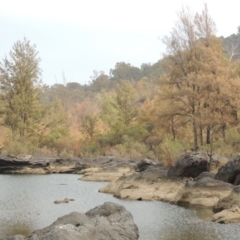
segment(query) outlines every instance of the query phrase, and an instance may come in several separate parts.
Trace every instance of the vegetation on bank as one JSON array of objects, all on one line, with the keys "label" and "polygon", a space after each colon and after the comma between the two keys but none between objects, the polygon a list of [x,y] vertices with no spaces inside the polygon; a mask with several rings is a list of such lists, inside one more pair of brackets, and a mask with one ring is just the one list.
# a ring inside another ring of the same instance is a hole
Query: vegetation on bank
[{"label": "vegetation on bank", "polygon": [[2,152],[8,155],[16,155],[20,153],[47,154],[57,154],[63,157],[78,156],[84,156],[91,157],[101,155],[107,155],[126,156],[134,158],[150,158],[157,159],[169,166],[173,164],[178,156],[188,149],[208,151],[210,155],[214,152],[227,156],[239,152],[240,133],[239,129],[240,83],[240,67],[239,63],[240,43],[240,32],[225,38],[216,37],[216,27],[205,5],[201,13],[192,14],[188,8],[183,8],[178,15],[178,21],[168,36],[162,38],[167,48],[165,55],[156,64],[143,64],[138,68],[124,62],[116,63],[115,68],[110,70],[109,75],[103,72],[94,71],[89,84],[83,85],[76,82],[67,82],[63,75],[63,84],[57,84],[50,86],[42,84],[41,78],[40,59],[35,45],[25,38],[21,41],[17,41],[7,57],[3,59],[0,65],[0,143],[3,147]]}]

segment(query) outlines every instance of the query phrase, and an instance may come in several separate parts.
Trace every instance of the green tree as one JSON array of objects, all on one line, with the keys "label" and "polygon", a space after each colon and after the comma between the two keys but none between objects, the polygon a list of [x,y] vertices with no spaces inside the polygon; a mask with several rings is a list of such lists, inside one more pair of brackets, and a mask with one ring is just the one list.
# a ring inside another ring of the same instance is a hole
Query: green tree
[{"label": "green tree", "polygon": [[88,137],[91,139],[93,138],[96,133],[97,135],[97,128],[98,116],[93,114],[89,114],[85,115],[82,119],[81,126],[82,124],[82,130],[87,136]]},{"label": "green tree", "polygon": [[40,60],[38,56],[38,52],[35,45],[31,45],[29,40],[24,37],[23,41],[18,41],[14,44],[12,49],[9,54],[9,57],[5,57],[0,64],[0,85],[1,97],[4,101],[5,105],[4,124],[11,129],[13,139],[17,134],[21,137],[25,137],[27,133],[33,132],[35,124],[39,115],[40,105],[39,107],[39,102],[41,91],[41,70],[39,66]]},{"label": "green tree", "polygon": [[116,103],[115,107],[118,111],[119,115],[119,120],[123,122],[126,126],[130,125],[133,119],[137,114],[137,111],[135,106],[134,105],[135,95],[135,91],[132,85],[129,81],[124,81],[116,87],[116,99],[115,97]]},{"label": "green tree", "polygon": [[141,71],[139,68],[132,66],[128,62],[128,64],[124,62],[119,62],[115,64],[115,69],[111,69],[110,72],[111,80],[117,80],[115,81],[126,80],[135,80],[135,81],[139,80],[142,76]]},{"label": "green tree", "polygon": [[92,77],[91,75],[91,80],[89,86],[90,84],[90,90],[94,92],[98,92],[104,89],[108,89],[109,87],[110,82],[109,81],[109,76],[107,75],[102,71],[99,72],[95,70],[93,71],[94,75]]}]

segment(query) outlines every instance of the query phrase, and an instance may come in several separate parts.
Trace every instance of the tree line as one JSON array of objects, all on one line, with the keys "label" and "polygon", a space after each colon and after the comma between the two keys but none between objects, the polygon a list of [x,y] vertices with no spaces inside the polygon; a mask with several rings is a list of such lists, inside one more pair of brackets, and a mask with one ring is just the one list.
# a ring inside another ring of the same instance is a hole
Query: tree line
[{"label": "tree line", "polygon": [[141,158],[145,157],[157,159],[168,165],[172,165],[178,156],[188,149],[207,151],[211,155],[215,152],[228,156],[239,151],[240,134],[239,129],[239,95],[240,89],[239,46],[240,42],[239,32],[226,38],[216,36],[216,26],[208,11],[206,3],[202,11],[194,14],[187,8],[183,8],[178,14],[178,20],[169,35],[162,39],[166,46],[166,54],[155,64],[143,64],[138,68],[124,62],[118,62],[114,69],[110,69],[109,74],[102,72],[94,71],[89,83],[84,85],[75,82],[71,82],[49,86],[42,84],[41,79],[40,59],[35,45],[31,45],[29,40],[24,39],[15,43],[8,57],[4,58],[0,65],[0,113],[2,134],[1,138],[6,154],[27,152],[38,153],[52,153],[67,157],[72,156],[81,156],[114,155]]}]

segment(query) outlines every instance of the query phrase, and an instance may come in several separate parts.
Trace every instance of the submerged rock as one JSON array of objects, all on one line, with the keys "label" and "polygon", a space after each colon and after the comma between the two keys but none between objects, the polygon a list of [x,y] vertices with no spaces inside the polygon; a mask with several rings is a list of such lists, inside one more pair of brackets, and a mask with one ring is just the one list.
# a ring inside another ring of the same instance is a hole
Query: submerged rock
[{"label": "submerged rock", "polygon": [[[113,203],[107,202],[102,205],[96,207],[85,214],[77,212],[73,212],[69,214],[59,218],[54,223],[47,227],[40,230],[34,231],[29,237],[23,238],[21,240],[25,239],[26,240],[70,240],[97,240],[136,240],[139,238],[139,234],[138,227],[134,224],[132,215],[123,206]],[[6,238],[6,240],[14,239],[16,238]]]},{"label": "submerged rock", "polygon": [[70,199],[66,198],[62,200],[55,200],[54,203],[57,204],[65,203],[69,203],[69,201],[76,201],[74,199]]}]

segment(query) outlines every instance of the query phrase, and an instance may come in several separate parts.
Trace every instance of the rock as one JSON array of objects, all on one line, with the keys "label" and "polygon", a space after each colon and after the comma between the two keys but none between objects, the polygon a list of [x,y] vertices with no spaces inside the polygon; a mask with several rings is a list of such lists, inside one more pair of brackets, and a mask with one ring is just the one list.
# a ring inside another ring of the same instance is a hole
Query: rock
[{"label": "rock", "polygon": [[215,172],[202,172],[199,176],[194,179],[196,181],[197,181],[202,178],[209,177],[214,179],[214,178],[216,174]]},{"label": "rock", "polygon": [[231,184],[220,181],[217,180],[211,177],[207,176],[197,177],[193,182],[192,180],[192,185],[190,187],[200,188],[204,188],[221,189],[231,189],[232,191],[233,186]]},{"label": "rock", "polygon": [[28,237],[25,239],[32,240],[57,240],[61,239],[68,240],[97,240],[95,239],[104,240],[111,240],[115,239],[122,240],[137,240],[139,237],[138,227],[134,224],[132,215],[122,206],[114,203],[107,202],[102,205],[95,208],[89,211],[85,214],[76,212],[71,213],[60,218],[49,226],[40,230],[36,230]]},{"label": "rock", "polygon": [[157,162],[150,159],[146,159],[142,160],[138,163],[137,164],[134,168],[136,172],[140,172],[145,171],[148,167],[152,165],[156,165],[158,164]]},{"label": "rock", "polygon": [[120,158],[113,156],[100,156],[100,157],[90,160],[91,164],[91,167],[99,167],[103,168],[107,166],[110,168],[111,167],[118,168],[123,167],[121,168],[128,167],[134,167],[138,161],[128,158]]},{"label": "rock", "polygon": [[235,206],[240,207],[240,200],[239,202],[240,196],[240,186],[237,186],[232,189],[232,191],[226,197],[219,200],[213,208],[213,212],[219,212],[223,210],[229,209]]},{"label": "rock", "polygon": [[213,222],[222,223],[239,223],[240,221],[240,208],[236,206],[233,207],[229,209],[224,210],[213,215],[212,220]]},{"label": "rock", "polygon": [[[91,171],[84,173],[86,180],[92,180],[109,181],[114,180],[121,176],[130,170],[133,171],[134,166],[136,165],[137,161],[126,158],[106,157],[100,157],[95,159],[73,158],[61,158],[54,156],[40,156],[22,155],[17,156],[19,157],[12,158],[0,156],[0,173],[29,174],[36,174],[59,173],[73,173],[78,174],[83,172],[81,171],[87,168],[91,168]],[[95,176],[94,176],[93,172],[98,169]],[[102,175],[98,173],[104,172],[105,173]],[[93,177],[90,176],[93,175]]]},{"label": "rock", "polygon": [[85,168],[90,166],[87,160],[83,159],[76,158],[70,159],[60,159],[56,157],[52,156],[38,156],[24,155],[20,155],[16,158],[11,158],[3,156],[0,156],[0,173],[14,173],[21,174],[19,173],[28,174],[35,174],[58,173],[76,173],[81,170]]},{"label": "rock", "polygon": [[111,182],[116,180],[120,177],[126,175],[128,175],[134,172],[134,166],[136,165],[137,161],[125,158],[107,157],[101,157],[91,160],[91,167],[87,169],[82,170],[80,173],[84,175],[78,180],[91,181],[106,181]]},{"label": "rock", "polygon": [[106,167],[104,168],[99,168],[98,171],[86,171],[84,174],[79,180],[90,181],[104,181],[111,182],[116,180],[120,177],[124,175],[129,173],[131,170],[131,169],[126,167],[124,168],[117,168],[113,169]]},{"label": "rock", "polygon": [[54,203],[57,204],[65,203],[69,203],[69,201],[74,201],[74,199],[70,199],[66,198],[62,200],[55,200]]},{"label": "rock", "polygon": [[212,207],[216,204],[218,203],[219,199],[223,198],[229,195],[232,190],[233,186],[231,184],[222,182],[214,179],[211,177],[205,177],[201,176],[203,177],[199,177],[193,181],[187,181],[184,187],[180,190],[176,196],[176,203],[180,205],[187,205],[201,207]]},{"label": "rock", "polygon": [[208,170],[209,162],[209,158],[207,154],[205,153],[191,152],[187,152],[178,159],[175,165],[168,170],[167,176],[171,178],[182,178],[186,177],[188,178],[190,177],[195,178],[201,174],[201,173],[206,171]]},{"label": "rock", "polygon": [[14,170],[20,170],[31,165],[31,163],[29,161],[21,160],[14,158],[0,156],[0,173],[5,173]]},{"label": "rock", "polygon": [[32,155],[25,155],[21,154],[17,156],[17,159],[24,160],[25,161],[29,161],[32,157]]},{"label": "rock", "polygon": [[175,200],[176,193],[184,186],[185,182],[180,180],[181,181],[171,181],[166,178],[167,170],[161,167],[149,166],[145,171],[131,174],[132,175],[124,176],[120,177],[117,181],[110,183],[106,186],[100,189],[99,188],[99,192],[109,193],[114,194],[115,197],[123,199],[142,200],[159,200],[167,202],[174,202]]},{"label": "rock", "polygon": [[215,177],[215,179],[226,182],[236,185],[240,184],[240,155],[236,155],[234,158],[227,162],[224,166],[219,169]]}]

